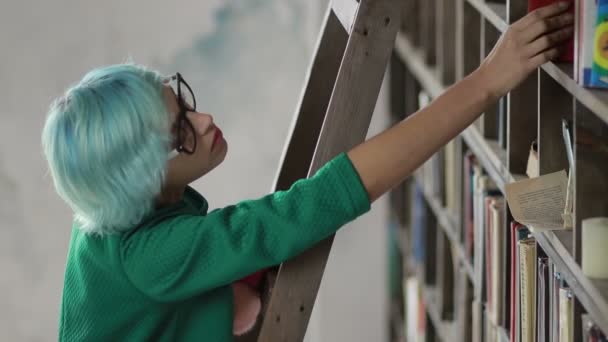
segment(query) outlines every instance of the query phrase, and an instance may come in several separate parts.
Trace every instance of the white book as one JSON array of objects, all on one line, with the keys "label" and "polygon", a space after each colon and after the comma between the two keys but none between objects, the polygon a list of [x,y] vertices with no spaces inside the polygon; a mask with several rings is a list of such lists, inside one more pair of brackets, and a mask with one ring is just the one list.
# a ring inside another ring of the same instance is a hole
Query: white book
[{"label": "white book", "polygon": [[593,64],[594,41],[595,29],[597,18],[597,0],[579,0],[576,10],[575,37],[575,78],[579,85],[584,86],[591,86],[591,72]]}]

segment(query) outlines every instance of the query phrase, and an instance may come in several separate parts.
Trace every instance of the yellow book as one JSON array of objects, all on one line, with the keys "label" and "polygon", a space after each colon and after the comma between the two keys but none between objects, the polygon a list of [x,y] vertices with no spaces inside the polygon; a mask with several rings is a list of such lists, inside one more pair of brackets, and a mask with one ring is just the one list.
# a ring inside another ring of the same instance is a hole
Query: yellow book
[{"label": "yellow book", "polygon": [[569,288],[560,288],[559,291],[559,342],[573,342],[573,334],[572,301],[572,296]]},{"label": "yellow book", "polygon": [[520,317],[521,321],[521,342],[534,342],[536,334],[536,249],[536,241],[532,238],[520,240],[519,244],[520,266],[520,289],[521,313]]}]

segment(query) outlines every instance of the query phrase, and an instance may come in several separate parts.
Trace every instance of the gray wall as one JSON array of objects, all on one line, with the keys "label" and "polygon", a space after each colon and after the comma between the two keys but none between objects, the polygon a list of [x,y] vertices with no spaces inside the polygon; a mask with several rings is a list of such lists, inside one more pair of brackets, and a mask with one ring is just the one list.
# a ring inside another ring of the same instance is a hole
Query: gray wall
[{"label": "gray wall", "polygon": [[[263,195],[270,190],[291,119],[304,79],[326,0],[260,1],[256,0],[158,1],[41,1],[23,0],[0,3],[0,175],[0,341],[44,341],[56,339],[58,314],[71,217],[71,212],[55,193],[40,147],[40,134],[49,102],[94,66],[122,62],[128,57],[166,73],[180,71],[193,86],[202,110],[215,114],[216,121],[223,129],[231,148],[225,163],[209,175],[194,183],[194,187],[208,198],[212,208]],[[372,212],[341,232],[332,253],[309,331],[309,341],[378,341],[384,339],[385,287],[383,204],[379,202]]]}]

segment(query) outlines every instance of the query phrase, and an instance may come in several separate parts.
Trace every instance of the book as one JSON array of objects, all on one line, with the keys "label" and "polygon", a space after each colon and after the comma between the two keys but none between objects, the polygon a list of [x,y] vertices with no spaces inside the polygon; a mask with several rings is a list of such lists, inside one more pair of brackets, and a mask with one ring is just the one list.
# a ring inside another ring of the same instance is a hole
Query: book
[{"label": "book", "polygon": [[492,219],[491,206],[492,202],[498,197],[486,197],[484,206],[486,213],[484,222],[485,226],[483,229],[485,232],[485,280],[484,282],[486,303],[488,314],[492,319],[492,323],[494,323],[495,325],[493,304],[495,295],[493,290],[493,279],[494,269],[493,256],[495,244],[494,245],[493,226],[494,223]]},{"label": "book", "polygon": [[503,322],[503,311],[504,285],[502,275],[506,273],[506,268],[503,268],[504,262],[503,263],[504,256],[503,245],[505,228],[504,225],[504,199],[500,196],[492,196],[489,204],[490,219],[492,230],[491,234],[492,246],[491,260],[492,266],[491,286],[493,297],[491,309],[491,317],[495,326],[501,326]]},{"label": "book", "polygon": [[484,342],[484,337],[483,332],[485,328],[483,322],[484,324],[483,311],[483,305],[479,300],[474,300],[471,305],[472,305],[472,325],[473,323],[472,331],[472,342]]},{"label": "book", "polygon": [[473,168],[477,166],[478,162],[474,154],[470,150],[464,155],[463,170],[464,183],[463,186],[463,199],[464,205],[463,226],[464,226],[462,239],[464,242],[465,255],[473,262],[473,232],[474,228],[473,215]]},{"label": "book", "polygon": [[520,305],[521,342],[535,342],[535,334],[536,323],[536,255],[537,255],[535,239],[530,237],[518,242],[519,249],[520,275]]},{"label": "book", "polygon": [[[574,37],[570,38],[565,44],[563,51],[557,59],[561,62],[574,62]],[[558,1],[559,0],[528,0],[528,13],[539,8],[544,7]],[[569,9],[569,10],[572,15],[576,15],[575,14],[574,0],[569,0],[572,4]]]},{"label": "book", "polygon": [[521,341],[520,326],[520,278],[519,247],[519,242],[528,236],[529,232],[527,228],[521,224],[515,221],[510,224],[511,242],[511,267],[510,274],[511,272],[510,293],[510,332],[511,342],[517,342]]},{"label": "book", "polygon": [[473,295],[473,287],[468,278],[463,267],[458,269],[457,276],[455,297],[457,314],[456,317],[456,321],[459,329],[456,329],[462,333],[455,338],[461,341],[473,341],[473,333],[476,322],[473,317],[473,311],[475,303]]},{"label": "book", "polygon": [[591,74],[590,86],[595,87],[601,87],[603,88],[608,87],[608,55],[605,48],[608,40],[608,0],[597,0],[597,16],[595,22],[595,28],[593,50],[593,62]]},{"label": "book", "polygon": [[537,273],[537,300],[536,304],[537,316],[537,342],[550,342],[549,335],[549,283],[549,270],[548,259],[545,255],[538,258]]},{"label": "book", "polygon": [[486,238],[487,214],[487,208],[485,199],[490,196],[500,196],[501,194],[493,180],[488,176],[483,174],[481,167],[474,167],[474,176],[473,180],[474,184],[473,204],[474,218],[473,252],[474,256],[474,271],[480,284],[482,284],[481,288],[480,299],[487,301],[487,292],[488,286],[483,286],[484,278],[487,271],[488,261],[485,260],[485,252],[484,247]]},{"label": "book", "polygon": [[457,145],[454,139],[445,146],[445,196],[446,208],[453,218],[457,216],[457,212],[459,208],[460,201],[458,197],[459,193],[457,189],[456,168]]},{"label": "book", "polygon": [[[597,15],[597,1],[582,0],[576,1],[575,16],[575,40],[574,75],[575,81],[580,85],[586,87],[594,87],[591,81],[592,69],[593,69],[594,49],[595,44],[594,40]],[[601,87],[601,84],[596,85]]]},{"label": "book", "polygon": [[486,288],[487,308],[491,323],[495,326],[500,326],[502,317],[501,316],[502,302],[503,296],[501,279],[500,275],[506,271],[502,269],[502,234],[504,230],[502,226],[504,200],[501,195],[493,195],[485,197],[486,217],[486,228],[485,226],[486,236],[485,242],[486,252]]},{"label": "book", "polygon": [[412,233],[411,248],[412,246],[414,260],[419,263],[425,262],[426,254],[426,240],[427,218],[427,207],[426,200],[424,196],[424,193],[419,184],[416,184],[414,190],[414,199],[412,207],[413,212],[412,219]]},{"label": "book", "polygon": [[557,324],[557,309],[556,311],[557,304],[555,301],[555,294],[554,296],[556,277],[555,279],[556,270],[555,272],[555,266],[550,258],[548,261],[548,283],[549,309],[548,315],[549,317],[549,341],[555,341],[557,338],[555,333]]},{"label": "book", "polygon": [[405,325],[407,341],[416,341],[418,333],[418,311],[419,305],[418,303],[421,297],[420,292],[417,276],[413,276],[405,279],[404,293],[405,301],[405,314],[406,320]]},{"label": "book", "polygon": [[500,98],[498,102],[498,134],[497,138],[499,145],[502,149],[507,149],[507,96]]},{"label": "book", "polygon": [[559,297],[560,284],[562,284],[561,274],[554,265],[553,271],[552,294],[552,303],[551,307],[552,315],[551,340],[556,342],[559,338],[560,324],[560,316],[559,303],[560,295]]},{"label": "book", "polygon": [[573,312],[572,308],[573,304],[573,297],[572,293],[570,289],[567,285],[563,283],[560,287],[559,292],[559,331],[558,342],[573,342]]}]

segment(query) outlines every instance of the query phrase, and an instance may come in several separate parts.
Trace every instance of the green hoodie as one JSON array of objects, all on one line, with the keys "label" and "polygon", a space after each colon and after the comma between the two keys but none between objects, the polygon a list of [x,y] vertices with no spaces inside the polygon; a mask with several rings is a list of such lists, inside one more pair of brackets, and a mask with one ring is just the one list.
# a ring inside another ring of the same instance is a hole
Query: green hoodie
[{"label": "green hoodie", "polygon": [[75,225],[73,226],[66,266],[59,330],[59,341],[231,341],[233,313],[231,283],[259,270],[284,262],[333,234],[343,225],[368,211],[370,207],[369,198],[356,171],[346,154],[342,153],[324,166],[313,177],[296,182],[290,189],[209,212],[206,199],[188,185],[181,201],[171,206],[156,211],[131,230],[119,234],[100,236],[86,234]]}]

